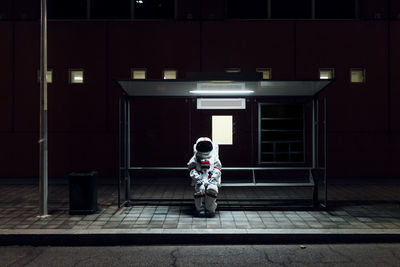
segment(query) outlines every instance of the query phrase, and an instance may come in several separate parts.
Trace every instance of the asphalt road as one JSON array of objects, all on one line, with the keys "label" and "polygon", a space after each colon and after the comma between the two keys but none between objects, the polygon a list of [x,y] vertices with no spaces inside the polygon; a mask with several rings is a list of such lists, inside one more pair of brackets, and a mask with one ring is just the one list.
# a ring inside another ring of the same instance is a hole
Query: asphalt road
[{"label": "asphalt road", "polygon": [[242,266],[373,266],[377,267],[384,266],[400,266],[400,244],[354,244],[302,245],[241,245],[234,246],[230,245],[168,246],[137,246],[115,247],[20,247],[16,246],[8,247],[0,247],[0,266],[132,266]]}]

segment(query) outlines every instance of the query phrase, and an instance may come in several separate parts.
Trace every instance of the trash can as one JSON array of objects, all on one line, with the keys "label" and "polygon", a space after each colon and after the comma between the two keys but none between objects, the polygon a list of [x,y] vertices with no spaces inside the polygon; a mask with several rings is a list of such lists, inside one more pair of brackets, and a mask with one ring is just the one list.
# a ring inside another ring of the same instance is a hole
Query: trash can
[{"label": "trash can", "polygon": [[92,214],[98,211],[97,202],[97,182],[98,172],[94,171],[85,171],[81,172],[73,172],[69,174],[69,208],[70,206],[69,214],[73,215],[80,214]]}]

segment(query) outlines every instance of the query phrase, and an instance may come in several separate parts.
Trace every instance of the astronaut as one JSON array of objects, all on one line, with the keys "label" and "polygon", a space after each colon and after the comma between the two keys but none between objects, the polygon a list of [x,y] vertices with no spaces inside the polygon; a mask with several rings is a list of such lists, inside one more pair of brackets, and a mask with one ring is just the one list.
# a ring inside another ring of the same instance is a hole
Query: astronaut
[{"label": "astronaut", "polygon": [[217,206],[216,199],[217,199],[218,189],[221,185],[221,163],[218,154],[218,145],[213,143],[210,138],[204,137],[200,137],[193,146],[194,153],[193,157],[189,160],[188,165],[192,182],[192,186],[194,186],[195,193],[194,194],[195,206],[198,216],[203,217],[214,217]]}]

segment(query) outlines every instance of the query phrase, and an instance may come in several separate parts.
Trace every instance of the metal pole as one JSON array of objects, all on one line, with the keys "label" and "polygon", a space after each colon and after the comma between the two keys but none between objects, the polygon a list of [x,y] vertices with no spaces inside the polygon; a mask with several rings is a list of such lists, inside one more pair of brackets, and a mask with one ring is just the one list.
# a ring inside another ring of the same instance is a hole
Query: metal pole
[{"label": "metal pole", "polygon": [[48,140],[47,131],[48,133],[47,124],[47,82],[46,78],[47,70],[47,5],[46,0],[41,0],[41,19],[40,42],[40,132],[39,147],[40,153],[39,160],[40,164],[39,173],[40,213],[40,216],[48,216]]},{"label": "metal pole", "polygon": [[117,176],[118,182],[117,180],[118,190],[118,207],[121,207],[121,128],[122,124],[121,119],[121,95],[118,99],[118,144],[117,169]]},{"label": "metal pole", "polygon": [[327,100],[325,95],[324,98],[324,121],[324,171],[325,195],[324,193],[325,208],[327,208],[327,199],[328,195],[327,190],[327,156],[328,158],[327,149]]}]

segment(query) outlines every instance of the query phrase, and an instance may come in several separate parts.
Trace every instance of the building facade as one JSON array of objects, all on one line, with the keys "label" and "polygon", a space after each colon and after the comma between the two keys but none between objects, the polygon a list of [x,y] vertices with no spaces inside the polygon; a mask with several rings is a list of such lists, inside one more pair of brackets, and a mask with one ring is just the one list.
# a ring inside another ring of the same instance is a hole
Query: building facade
[{"label": "building facade", "polygon": [[[184,79],[189,72],[223,72],[229,70],[252,72],[262,69],[269,71],[267,79],[278,80],[318,80],[327,69],[335,80],[324,93],[328,101],[328,177],[395,177],[400,175],[397,162],[400,158],[400,77],[397,73],[400,69],[400,2],[395,0],[385,1],[370,0],[348,1],[309,0],[299,1],[228,1],[221,0],[133,1],[57,1],[49,1],[48,50],[48,63],[51,79],[48,89],[49,143],[49,176],[54,177],[66,176],[71,171],[86,169],[99,170],[102,176],[115,177],[117,160],[118,97],[121,93],[113,78],[133,78],[132,70],[145,71],[145,79],[164,79],[165,70],[176,71],[177,79]],[[0,12],[0,141],[1,177],[34,177],[38,175],[39,137],[39,1],[2,1]],[[191,125],[187,124],[189,111],[196,108],[191,99],[139,100],[133,102],[133,164],[149,166],[184,166],[190,155],[196,133],[186,134]],[[227,162],[229,166],[242,166],[244,156],[246,165],[260,165],[257,157],[259,146],[256,142],[245,150],[229,152],[238,154]],[[245,132],[252,127],[246,118],[239,114],[236,123]],[[258,109],[256,104],[249,104],[247,112]]]}]

